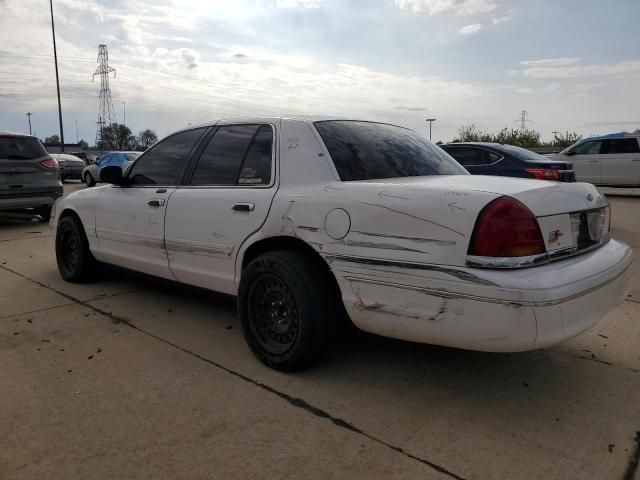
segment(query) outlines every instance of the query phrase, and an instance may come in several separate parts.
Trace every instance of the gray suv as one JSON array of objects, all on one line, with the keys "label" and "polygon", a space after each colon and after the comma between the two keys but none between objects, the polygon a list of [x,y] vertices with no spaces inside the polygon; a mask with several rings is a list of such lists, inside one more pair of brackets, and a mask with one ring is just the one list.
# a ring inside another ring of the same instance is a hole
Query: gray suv
[{"label": "gray suv", "polygon": [[60,178],[60,171],[57,161],[51,157],[37,137],[13,133],[0,132],[0,211],[29,209],[35,214],[40,216],[41,221],[45,222],[49,220],[51,209],[56,199],[63,194],[63,188]]}]

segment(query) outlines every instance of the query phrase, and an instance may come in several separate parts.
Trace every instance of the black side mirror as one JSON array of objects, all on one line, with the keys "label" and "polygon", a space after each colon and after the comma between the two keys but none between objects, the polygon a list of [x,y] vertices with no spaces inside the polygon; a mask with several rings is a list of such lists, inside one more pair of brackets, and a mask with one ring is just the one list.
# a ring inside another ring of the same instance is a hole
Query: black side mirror
[{"label": "black side mirror", "polygon": [[127,184],[127,179],[122,176],[122,168],[118,166],[107,166],[100,169],[99,173],[100,181],[106,183],[123,186]]},{"label": "black side mirror", "polygon": [[573,156],[576,155],[576,152],[574,151],[570,151],[565,155],[569,156]]}]

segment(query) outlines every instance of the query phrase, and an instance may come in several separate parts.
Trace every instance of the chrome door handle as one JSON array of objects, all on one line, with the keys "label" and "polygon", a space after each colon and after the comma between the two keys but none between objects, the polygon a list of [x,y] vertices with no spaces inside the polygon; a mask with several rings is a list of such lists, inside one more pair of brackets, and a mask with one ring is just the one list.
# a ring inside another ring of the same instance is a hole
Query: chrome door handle
[{"label": "chrome door handle", "polygon": [[255,210],[255,204],[253,203],[237,203],[233,205],[232,210],[237,211],[239,211],[250,212]]},{"label": "chrome door handle", "polygon": [[163,199],[152,199],[147,202],[148,205],[152,207],[157,207],[164,206],[165,204],[165,200]]}]

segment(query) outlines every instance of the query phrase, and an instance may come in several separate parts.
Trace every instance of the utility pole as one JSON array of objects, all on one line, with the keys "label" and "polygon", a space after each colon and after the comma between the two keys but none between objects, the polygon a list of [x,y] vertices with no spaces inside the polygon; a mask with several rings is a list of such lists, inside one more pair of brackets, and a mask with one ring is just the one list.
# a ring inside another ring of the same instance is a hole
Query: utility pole
[{"label": "utility pole", "polygon": [[79,140],[78,137],[78,122],[79,121],[75,120],[76,136],[76,144],[77,144]]},{"label": "utility pole", "polygon": [[96,135],[96,145],[100,148],[104,148],[104,142],[103,133],[105,124],[109,126],[113,125],[113,105],[111,96],[111,92],[109,84],[109,74],[113,71],[115,79],[116,72],[115,68],[111,67],[108,62],[108,54],[107,45],[101,44],[99,47],[97,61],[99,65],[93,75],[93,78],[99,75],[100,79],[99,108]]},{"label": "utility pole", "polygon": [[30,112],[27,112],[26,115],[28,118],[29,130],[29,134],[32,135],[31,117],[34,114]]},{"label": "utility pole", "polygon": [[123,125],[127,126],[126,125],[126,104],[125,102],[121,102],[123,103]]},{"label": "utility pole", "polygon": [[58,103],[59,125],[61,148],[61,152],[65,153],[64,152],[64,140],[63,125],[61,105],[60,89],[59,80],[58,66],[55,33],[54,18],[52,0],[50,0],[51,23],[52,27],[52,32],[54,55],[55,69],[56,77],[57,95]]},{"label": "utility pole", "polygon": [[429,118],[425,121],[429,123],[429,139],[431,142],[432,136],[432,123],[437,120],[434,118]]}]

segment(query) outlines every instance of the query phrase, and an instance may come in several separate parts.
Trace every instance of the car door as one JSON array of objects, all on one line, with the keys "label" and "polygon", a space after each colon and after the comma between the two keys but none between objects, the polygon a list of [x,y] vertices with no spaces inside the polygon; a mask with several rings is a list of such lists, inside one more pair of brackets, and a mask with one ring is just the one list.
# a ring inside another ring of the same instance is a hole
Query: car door
[{"label": "car door", "polygon": [[177,181],[189,158],[192,151],[206,129],[198,128],[177,133],[161,141],[139,158],[126,175],[131,183],[126,186],[105,186],[98,199],[96,210],[96,232],[99,243],[99,255],[103,261],[152,275],[172,279],[164,243],[164,229],[165,213],[167,202],[177,186]]},{"label": "car door", "polygon": [[494,165],[502,158],[500,155],[482,148],[471,146],[447,146],[446,151],[471,174],[478,175],[500,175],[499,170]]},{"label": "car door", "polygon": [[276,126],[263,124],[220,125],[206,140],[201,152],[193,160],[184,183],[170,198],[167,208],[165,238],[171,271],[179,281],[230,294],[235,294],[235,259],[240,246],[247,237],[259,229],[265,220],[277,188],[275,173],[275,152]]},{"label": "car door", "polygon": [[637,138],[616,138],[602,140],[602,145],[600,158],[601,168],[601,183],[607,185],[636,185],[640,184],[640,150]]},{"label": "car door", "polygon": [[579,144],[567,153],[568,158],[573,164],[575,174],[577,182],[585,182],[595,184],[601,184],[601,166],[600,161],[601,157],[600,152],[602,145],[602,140],[588,140]]}]

